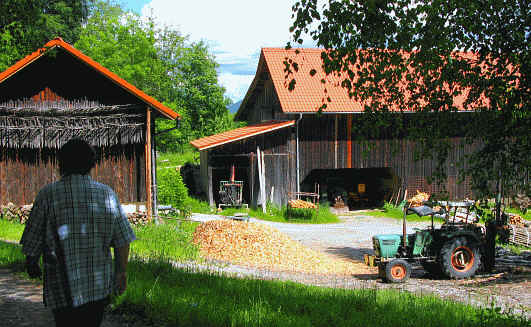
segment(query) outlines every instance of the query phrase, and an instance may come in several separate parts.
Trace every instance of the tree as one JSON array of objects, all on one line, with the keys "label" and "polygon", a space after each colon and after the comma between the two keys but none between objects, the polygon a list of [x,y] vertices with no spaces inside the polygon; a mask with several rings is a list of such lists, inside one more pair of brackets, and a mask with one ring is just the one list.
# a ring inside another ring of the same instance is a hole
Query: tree
[{"label": "tree", "polygon": [[[530,82],[530,36],[531,6],[528,0],[472,0],[468,1],[446,0],[402,0],[396,1],[374,0],[365,1],[329,0],[321,8],[316,0],[301,0],[293,5],[293,24],[291,28],[294,43],[303,43],[304,35],[309,34],[324,50],[322,54],[324,71],[328,74],[337,74],[343,78],[342,85],[350,96],[365,103],[365,128],[377,121],[385,125],[399,126],[398,131],[414,138],[417,144],[415,151],[419,158],[436,158],[439,164],[435,176],[439,182],[446,177],[443,167],[450,147],[448,129],[457,129],[465,142],[477,144],[476,150],[460,163],[460,177],[470,176],[473,188],[478,196],[492,196],[493,185],[500,181],[507,190],[530,192],[531,145]],[[401,107],[416,111],[416,123],[402,124]],[[454,112],[471,109],[475,114],[457,117]],[[465,99],[459,106],[453,100],[459,96]],[[297,67],[292,64],[287,66],[287,72]]]},{"label": "tree", "polygon": [[1,0],[0,5],[0,71],[4,70],[22,57],[34,51],[50,40],[59,36],[72,43],[78,39],[82,23],[86,18],[90,9],[91,0]]},{"label": "tree", "polygon": [[[96,1],[91,14],[81,32],[79,40],[75,46],[89,56],[137,87],[173,109],[181,115],[181,123],[179,129],[159,135],[157,139],[158,150],[181,150],[191,139],[216,133],[232,127],[227,106],[229,99],[224,97],[224,89],[218,84],[216,71],[217,65],[205,44],[190,42],[175,29],[165,26],[159,26],[152,18],[144,19],[135,14],[123,10],[119,5],[102,1]],[[156,131],[169,129],[175,126],[173,122],[163,119],[156,121]]]}]

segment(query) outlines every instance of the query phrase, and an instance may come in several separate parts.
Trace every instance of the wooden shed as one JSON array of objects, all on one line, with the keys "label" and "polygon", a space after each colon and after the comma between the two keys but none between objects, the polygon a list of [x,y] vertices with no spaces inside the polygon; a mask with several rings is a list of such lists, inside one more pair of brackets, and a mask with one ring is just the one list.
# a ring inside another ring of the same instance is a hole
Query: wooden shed
[{"label": "wooden shed", "polygon": [[158,115],[173,120],[178,119],[178,114],[116,75],[59,38],[55,38],[40,49],[24,58],[0,74],[0,204],[13,203],[20,205],[31,203],[41,187],[59,178],[56,156],[58,149],[71,138],[78,137],[86,140],[94,146],[98,154],[97,164],[91,173],[95,179],[112,187],[118,195],[122,203],[145,203],[150,215],[156,201],[154,120]]},{"label": "wooden shed", "polygon": [[[314,184],[319,184],[321,197],[332,202],[337,196],[360,203],[377,204],[399,194],[402,199],[406,190],[411,195],[417,190],[432,193],[439,193],[444,187],[450,198],[464,198],[472,195],[469,182],[458,183],[456,161],[472,150],[473,145],[461,145],[462,138],[457,135],[450,136],[454,147],[446,164],[448,178],[445,185],[429,184],[427,179],[435,167],[435,162],[430,160],[415,161],[412,153],[413,141],[403,138],[380,137],[369,141],[372,147],[368,148],[356,139],[356,119],[363,114],[363,104],[349,97],[347,91],[341,87],[340,77],[326,75],[322,68],[321,49],[303,49],[263,48],[261,53],[256,75],[235,117],[238,121],[246,121],[251,128],[260,124],[290,122],[281,129],[242,139],[227,137],[231,131],[190,142],[201,152],[201,163],[203,187],[206,194],[215,193],[209,197],[212,205],[216,199],[216,171],[223,172],[228,175],[229,167],[233,162],[247,166],[250,175],[256,162],[252,158],[256,156],[258,147],[266,150],[266,189],[267,201],[282,205],[286,204],[289,195],[301,191],[314,191]],[[293,73],[297,83],[294,90],[289,91],[284,62],[290,58],[298,63],[298,71]],[[247,192],[250,203],[257,203],[256,194],[251,187]],[[462,118],[473,113],[464,110],[457,113]],[[215,139],[224,139],[224,142],[212,142],[212,146],[203,146]],[[456,105],[462,108],[462,99],[454,98]],[[254,176],[250,176],[249,185],[255,183]],[[327,103],[326,108],[319,112],[322,103]],[[241,155],[252,159],[242,162]],[[415,113],[411,111],[410,118],[414,119]],[[408,113],[408,107],[399,109]]]}]

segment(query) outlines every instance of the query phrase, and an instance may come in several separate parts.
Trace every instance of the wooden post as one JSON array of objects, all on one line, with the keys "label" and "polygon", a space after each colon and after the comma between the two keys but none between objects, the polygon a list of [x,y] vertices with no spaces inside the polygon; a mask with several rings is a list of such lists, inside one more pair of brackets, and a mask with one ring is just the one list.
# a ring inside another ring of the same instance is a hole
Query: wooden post
[{"label": "wooden post", "polygon": [[338,115],[335,115],[334,130],[335,130],[334,147],[334,168],[337,169],[338,167],[338,125]]},{"label": "wooden post", "polygon": [[352,115],[348,115],[347,122],[347,168],[352,168],[352,119]]},{"label": "wooden post", "polygon": [[249,185],[250,189],[250,204],[252,207],[255,199],[254,189],[255,185],[255,183],[254,185],[255,179],[255,162],[254,164],[255,159],[255,155],[256,154],[252,153],[250,155],[250,181]]},{"label": "wooden post", "polygon": [[212,168],[210,165],[209,160],[207,160],[207,180],[208,182],[207,193],[209,204],[210,207],[215,208],[215,205],[213,193],[213,177]]},{"label": "wooden post", "polygon": [[145,177],[146,189],[146,215],[149,222],[152,218],[152,177],[151,144],[151,110],[147,107],[146,114],[146,129],[145,152],[145,159],[146,173]]},{"label": "wooden post", "polygon": [[155,129],[155,125],[154,121],[156,121],[152,115],[151,128],[151,166],[152,188],[151,186],[152,192],[152,212],[154,216],[156,225],[159,223],[158,210],[158,195],[157,174],[156,151],[156,147],[155,136],[156,138]]}]

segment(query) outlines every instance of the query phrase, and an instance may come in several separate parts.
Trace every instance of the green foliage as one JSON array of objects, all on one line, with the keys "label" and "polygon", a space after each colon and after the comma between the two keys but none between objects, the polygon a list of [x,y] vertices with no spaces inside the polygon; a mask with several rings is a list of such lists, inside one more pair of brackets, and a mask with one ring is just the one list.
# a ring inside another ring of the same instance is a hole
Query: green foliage
[{"label": "green foliage", "polygon": [[[191,42],[174,28],[157,24],[153,18],[144,19],[133,13],[126,12],[118,5],[104,1],[96,1],[91,14],[81,33],[79,40],[75,46],[89,56],[137,87],[158,100],[181,115],[180,128],[157,135],[157,148],[161,151],[184,151],[190,140],[220,132],[233,127],[227,106],[230,100],[224,96],[225,90],[218,83],[217,68],[218,66],[206,45],[201,42]],[[175,127],[176,122],[159,117],[156,121],[156,133]]]},{"label": "green foliage", "polygon": [[194,149],[189,145],[184,152],[161,152],[157,154],[157,168],[168,167],[173,167],[182,166],[188,163],[195,165],[199,165],[199,152]]},{"label": "green foliage", "polygon": [[[302,43],[304,34],[308,33],[318,44],[327,50],[322,53],[323,67],[328,75],[341,75],[341,84],[352,98],[364,104],[365,115],[360,115],[356,127],[363,139],[378,137],[407,137],[416,142],[413,151],[416,159],[433,159],[437,162],[433,175],[434,181],[444,181],[450,165],[457,165],[460,180],[470,177],[472,187],[479,197],[492,197],[495,182],[500,180],[505,190],[513,189],[530,195],[531,143],[530,87],[531,55],[529,39],[531,35],[530,2],[517,0],[469,1],[352,1],[332,0],[319,7],[316,0],[296,1],[293,7],[292,37],[296,43]],[[459,163],[449,157],[453,136],[461,136],[463,141],[459,146],[472,153]],[[295,64],[287,63],[287,73],[296,69]],[[406,108],[416,114],[404,115],[402,111]],[[472,110],[477,113],[463,114],[456,111]],[[453,101],[458,97],[464,100],[461,105]]]},{"label": "green foliage", "polygon": [[160,204],[172,205],[174,208],[181,209],[185,208],[185,206],[188,196],[188,191],[186,187],[183,182],[182,178],[179,172],[176,168],[165,168],[157,170],[157,175],[158,200]]},{"label": "green foliage", "polygon": [[48,41],[58,36],[71,43],[75,42],[78,38],[83,22],[88,16],[92,0],[1,0],[0,5],[0,71],[4,70],[23,57],[41,47]]}]

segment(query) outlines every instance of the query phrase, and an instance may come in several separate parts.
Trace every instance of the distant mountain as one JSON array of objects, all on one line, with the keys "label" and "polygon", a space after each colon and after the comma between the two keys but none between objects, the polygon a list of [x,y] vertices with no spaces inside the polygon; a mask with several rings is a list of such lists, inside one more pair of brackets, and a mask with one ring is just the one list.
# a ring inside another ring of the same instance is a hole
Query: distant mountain
[{"label": "distant mountain", "polygon": [[236,113],[240,106],[243,100],[241,100],[237,101],[238,102],[232,104],[227,107],[231,114],[232,112],[232,114]]}]

